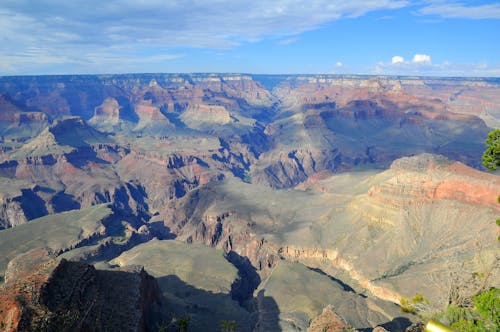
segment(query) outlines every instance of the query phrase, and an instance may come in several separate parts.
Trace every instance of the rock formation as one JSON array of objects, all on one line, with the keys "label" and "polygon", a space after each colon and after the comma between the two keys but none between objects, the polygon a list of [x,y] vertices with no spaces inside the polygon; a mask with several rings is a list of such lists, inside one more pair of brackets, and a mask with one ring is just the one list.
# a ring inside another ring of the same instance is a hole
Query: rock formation
[{"label": "rock formation", "polygon": [[150,331],[154,328],[152,316],[161,303],[158,294],[156,281],[143,270],[131,271],[100,271],[87,264],[54,259],[44,249],[35,249],[11,261],[5,277],[5,282],[0,289],[0,296],[2,307],[0,314],[0,323],[3,331],[59,331],[63,330],[82,331],[92,330],[97,331]]},{"label": "rock formation", "polygon": [[323,309],[321,314],[312,320],[307,332],[343,332],[348,331],[354,329],[348,325],[341,317],[336,314],[332,306],[328,306]]}]

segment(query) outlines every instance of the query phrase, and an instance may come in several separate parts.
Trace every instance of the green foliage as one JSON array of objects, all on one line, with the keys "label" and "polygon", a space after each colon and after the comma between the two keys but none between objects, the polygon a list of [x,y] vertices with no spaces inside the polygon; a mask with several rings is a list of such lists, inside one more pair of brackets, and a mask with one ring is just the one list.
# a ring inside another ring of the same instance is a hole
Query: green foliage
[{"label": "green foliage", "polygon": [[445,313],[441,316],[439,320],[444,321],[448,323],[452,329],[458,332],[465,332],[472,331],[476,332],[485,331],[483,322],[477,319],[477,314],[474,310],[467,308],[460,307],[455,305],[449,305],[447,308]]},{"label": "green foliage", "polygon": [[494,287],[478,295],[473,298],[476,310],[479,314],[484,320],[487,325],[496,326],[500,327],[500,289]]},{"label": "green foliage", "polygon": [[170,323],[166,323],[162,324],[158,329],[158,332],[167,332],[170,325]]},{"label": "green foliage", "polygon": [[429,303],[429,300],[426,298],[421,294],[416,294],[411,300],[414,304],[419,303],[426,302],[424,303]]},{"label": "green foliage", "polygon": [[174,331],[179,332],[187,332],[188,330],[188,329],[190,318],[189,316],[185,316],[180,319],[179,320],[177,323],[177,329]]},{"label": "green foliage", "polygon": [[64,311],[60,311],[56,313],[52,313],[40,320],[40,323],[35,326],[34,330],[35,332],[50,331],[69,331],[74,329],[79,324],[81,324],[84,317],[81,317],[82,313],[75,309],[69,309]]},{"label": "green foliage", "polygon": [[411,306],[407,305],[401,305],[401,308],[402,312],[407,313],[416,314],[416,313],[415,309]]},{"label": "green foliage", "polygon": [[[499,217],[496,221],[497,226],[499,226],[500,228],[500,219]],[[500,240],[500,234],[497,239],[498,239],[499,242]]]},{"label": "green foliage", "polygon": [[181,318],[178,318],[174,317],[174,319],[170,322],[165,323],[159,327],[158,331],[161,332],[187,332],[188,330],[190,318],[189,316],[185,316]]},{"label": "green foliage", "polygon": [[487,147],[483,154],[482,159],[483,165],[490,170],[496,170],[500,164],[500,129],[495,129],[488,134],[488,138],[486,139],[486,143]]},{"label": "green foliage", "polygon": [[475,320],[471,320],[461,319],[452,324],[451,327],[454,330],[458,332],[466,332],[468,331],[473,332],[471,331],[478,332],[483,331],[481,326],[476,325]]},{"label": "green foliage", "polygon": [[468,321],[472,319],[473,319],[473,314],[471,310],[467,308],[460,307],[455,305],[449,305],[446,309],[445,313],[442,317],[445,321],[449,322],[450,326],[457,322],[464,321]]},{"label": "green foliage", "polygon": [[453,329],[458,332],[492,332],[497,331],[498,326],[500,326],[500,289],[496,288],[492,288],[474,297],[473,298],[474,308],[466,308],[454,305],[449,305],[444,313],[438,316],[437,319],[449,325]]},{"label": "green foliage", "polygon": [[252,182],[252,178],[251,173],[250,173],[247,171],[245,171],[243,178],[243,182],[251,184]]},{"label": "green foliage", "polygon": [[399,266],[391,271],[384,272],[381,276],[373,280],[381,280],[393,277],[400,275],[406,271],[416,263],[412,261],[411,261],[407,263]]},{"label": "green foliage", "polygon": [[416,294],[413,298],[409,299],[402,297],[400,300],[401,310],[406,313],[410,313],[415,314],[417,313],[417,308],[421,306],[423,304],[429,304],[429,300],[421,294]]},{"label": "green foliage", "polygon": [[236,330],[236,322],[231,320],[231,321],[226,320],[222,320],[221,323],[221,332],[235,332]]}]

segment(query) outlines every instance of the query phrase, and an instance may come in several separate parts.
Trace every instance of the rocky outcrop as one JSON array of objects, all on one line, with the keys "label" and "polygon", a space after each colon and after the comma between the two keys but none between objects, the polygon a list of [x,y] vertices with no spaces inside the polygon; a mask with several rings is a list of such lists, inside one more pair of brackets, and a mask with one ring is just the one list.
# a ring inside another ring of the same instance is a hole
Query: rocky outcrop
[{"label": "rocky outcrop", "polygon": [[160,304],[156,280],[141,269],[134,271],[101,271],[88,264],[55,259],[43,249],[36,249],[13,260],[9,265],[5,282],[0,289],[0,323],[5,331],[58,331],[68,329],[74,331],[86,331],[90,329],[97,331],[151,331],[155,326],[153,317]]},{"label": "rocky outcrop", "polygon": [[3,229],[16,226],[27,222],[27,218],[21,206],[21,203],[11,198],[6,198],[2,197],[4,198],[0,198],[0,230]]},{"label": "rocky outcrop", "polygon": [[13,158],[20,159],[32,157],[55,156],[71,152],[78,148],[87,147],[97,143],[108,143],[112,141],[105,135],[91,127],[79,117],[70,117],[60,120],[56,120],[51,126],[44,129],[40,134],[23,146],[13,154]]},{"label": "rocky outcrop", "polygon": [[415,204],[429,204],[437,200],[451,200],[473,205],[487,207],[500,210],[496,197],[500,186],[500,178],[476,170],[457,162],[453,162],[441,156],[424,154],[417,157],[410,157],[397,160],[393,163],[390,169],[396,176],[392,179],[372,188],[369,192],[369,196],[389,204],[399,206],[409,206]]},{"label": "rocky outcrop", "polygon": [[328,306],[324,308],[322,313],[311,321],[310,325],[307,330],[307,332],[342,332],[355,330],[346,323],[344,319],[337,314],[332,306]]},{"label": "rocky outcrop", "polygon": [[120,106],[118,102],[115,98],[107,97],[100,106],[96,107],[94,117],[88,122],[93,124],[93,122],[97,123],[102,121],[109,122],[109,124],[114,125],[118,124],[120,117]]},{"label": "rocky outcrop", "polygon": [[49,119],[47,115],[41,112],[35,112],[16,104],[16,102],[9,96],[0,93],[0,130],[2,139],[6,136],[12,139],[25,139],[41,132],[45,127],[49,125]]},{"label": "rocky outcrop", "polygon": [[93,117],[89,119],[88,123],[95,128],[104,131],[110,132],[129,129],[133,126],[130,122],[126,121],[120,114],[123,108],[115,98],[111,97],[107,97],[101,104],[95,108]]},{"label": "rocky outcrop", "polygon": [[139,118],[139,121],[133,131],[144,132],[159,133],[166,132],[173,128],[168,119],[161,113],[159,108],[151,103],[150,101],[143,101],[136,104],[134,108],[136,113]]},{"label": "rocky outcrop", "polygon": [[187,108],[182,114],[180,118],[185,123],[190,127],[196,129],[201,128],[205,125],[224,125],[232,122],[231,116],[224,106],[213,105],[195,104],[197,105],[190,104]]},{"label": "rocky outcrop", "polygon": [[[62,156],[56,161],[48,163],[46,158],[36,157],[21,162],[17,168],[16,174],[19,179],[27,180],[38,175],[37,184],[27,186],[27,182],[20,181],[15,185],[19,186],[18,192],[0,196],[0,228],[9,228],[26,222],[30,220],[48,215],[76,209],[86,208],[104,203],[111,203],[120,214],[128,216],[135,216],[139,219],[147,220],[149,211],[145,190],[140,184],[132,182],[121,183],[110,178],[107,182],[101,181],[93,181],[89,183],[85,183],[86,177],[90,176],[69,162]],[[45,187],[43,182],[54,184],[54,189]],[[83,182],[86,186],[80,186]]]}]

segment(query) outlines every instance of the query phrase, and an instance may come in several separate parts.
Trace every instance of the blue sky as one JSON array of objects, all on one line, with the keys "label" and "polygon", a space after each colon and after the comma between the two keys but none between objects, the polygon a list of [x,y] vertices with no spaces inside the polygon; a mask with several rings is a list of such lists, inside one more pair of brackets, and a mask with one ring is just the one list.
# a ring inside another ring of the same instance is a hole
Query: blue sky
[{"label": "blue sky", "polygon": [[247,0],[34,0],[0,0],[0,75],[51,74],[86,74],[148,72],[230,72],[284,74],[293,73],[387,74],[453,76],[500,76],[500,1],[408,0],[277,0],[271,1]]}]

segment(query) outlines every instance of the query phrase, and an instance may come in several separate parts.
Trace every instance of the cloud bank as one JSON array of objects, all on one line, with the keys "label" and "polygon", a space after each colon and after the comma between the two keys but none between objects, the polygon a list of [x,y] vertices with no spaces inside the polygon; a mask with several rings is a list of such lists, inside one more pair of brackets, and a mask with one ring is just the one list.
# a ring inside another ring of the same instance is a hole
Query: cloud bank
[{"label": "cloud bank", "polygon": [[[386,19],[403,7],[417,15],[433,15],[445,18],[467,18],[471,19],[500,18],[500,4],[466,5],[461,2],[445,0],[424,0],[420,1],[398,0],[278,0],[272,1],[254,0],[93,0],[1,0],[0,8],[0,74],[89,73],[147,71],[161,71],[165,64],[176,63],[191,55],[193,50],[231,50],[263,40],[272,40],[278,45],[285,46],[306,40],[305,32],[322,28],[336,20],[357,18],[380,10]],[[388,65],[404,68],[418,65],[422,68],[432,66],[431,59],[422,53],[409,61],[397,54]],[[344,63],[344,70],[349,67]]]},{"label": "cloud bank", "polygon": [[460,3],[449,1],[430,1],[431,4],[420,9],[418,12],[423,15],[436,15],[445,18],[454,18],[477,19],[500,19],[500,3],[487,4],[474,6],[468,6]]},{"label": "cloud bank", "polygon": [[[293,36],[319,27],[329,22],[345,18],[355,18],[377,10],[397,9],[409,5],[405,0],[312,0],[308,1],[286,0],[267,1],[259,0],[217,0],[207,1],[185,0],[71,0],[1,0],[0,5],[0,33],[4,47],[0,48],[0,62],[4,64],[1,68],[15,70],[20,66],[71,64],[75,66],[93,68],[99,58],[108,59],[121,57],[125,60],[140,59],[151,61],[144,54],[176,59],[182,55],[169,52],[172,48],[187,47],[221,49],[234,47],[242,43],[254,42],[266,37],[281,38],[285,43],[294,41]],[[36,57],[31,51],[32,47],[38,49]]]}]

